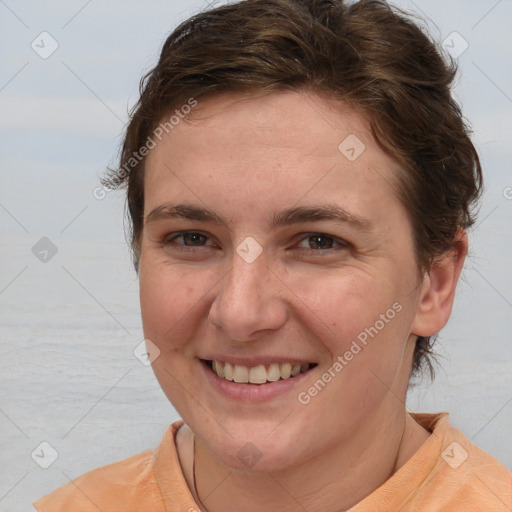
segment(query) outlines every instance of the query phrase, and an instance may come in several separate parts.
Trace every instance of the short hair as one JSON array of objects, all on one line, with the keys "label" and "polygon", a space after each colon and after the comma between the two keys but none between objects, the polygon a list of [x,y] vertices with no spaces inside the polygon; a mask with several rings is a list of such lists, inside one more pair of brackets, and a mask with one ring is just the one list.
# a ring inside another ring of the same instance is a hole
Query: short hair
[{"label": "short hair", "polygon": [[[482,191],[482,172],[477,152],[470,139],[470,131],[451,92],[457,69],[453,60],[444,55],[442,49],[404,12],[382,0],[361,0],[352,4],[342,0],[245,0],[211,9],[191,17],[176,28],[165,41],[157,65],[141,79],[140,98],[131,111],[122,146],[119,167],[108,171],[102,183],[110,188],[127,187],[127,204],[133,260],[138,272],[144,208],[144,157],[138,155],[165,116],[190,101],[227,93],[265,94],[277,91],[304,91],[349,104],[367,117],[377,144],[401,166],[396,193],[409,214],[414,231],[413,240],[420,275],[429,269],[438,257],[453,247],[459,228],[468,229],[475,221],[474,207]],[[434,377],[431,359],[434,337],[418,337],[415,348],[411,377],[426,367]]]}]

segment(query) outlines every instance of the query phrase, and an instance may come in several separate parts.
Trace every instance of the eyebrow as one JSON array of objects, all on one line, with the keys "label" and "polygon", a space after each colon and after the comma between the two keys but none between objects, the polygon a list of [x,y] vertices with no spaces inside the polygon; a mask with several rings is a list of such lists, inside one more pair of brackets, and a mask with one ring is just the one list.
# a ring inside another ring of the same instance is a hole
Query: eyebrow
[{"label": "eyebrow", "polygon": [[[303,206],[286,209],[274,215],[272,222],[273,227],[287,226],[295,224],[328,220],[352,225],[360,230],[367,232],[373,231],[375,227],[373,222],[366,218],[351,213],[336,205],[324,205],[320,206]],[[172,204],[168,203],[157,207],[148,214],[145,219],[145,224],[150,224],[162,220],[174,218],[180,218],[188,220],[207,222],[228,226],[228,222],[208,208],[185,204]]]},{"label": "eyebrow", "polygon": [[273,222],[273,226],[281,226],[290,225],[298,223],[303,223],[329,220],[349,224],[363,231],[371,231],[375,228],[373,222],[361,216],[351,213],[336,205],[324,205],[320,206],[316,206],[294,207],[280,212],[274,216]]},{"label": "eyebrow", "polygon": [[145,224],[150,224],[162,220],[174,218],[179,218],[198,221],[209,222],[217,224],[228,225],[222,218],[212,211],[206,208],[183,204],[164,204],[152,210],[146,217]]}]

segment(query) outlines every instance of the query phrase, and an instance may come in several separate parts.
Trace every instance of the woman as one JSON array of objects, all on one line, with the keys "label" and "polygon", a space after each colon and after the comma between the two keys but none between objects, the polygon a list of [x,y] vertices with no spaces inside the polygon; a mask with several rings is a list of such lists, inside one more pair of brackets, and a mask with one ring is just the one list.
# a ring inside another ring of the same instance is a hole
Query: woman
[{"label": "woman", "polygon": [[362,1],[349,5],[337,0],[247,0],[197,15],[180,26],[165,42],[157,67],[146,76],[126,133],[119,169],[109,174],[106,184],[127,187],[135,268],[139,275],[142,318],[149,358],[162,388],[183,420],[171,425],[158,448],[87,474],[36,503],[39,511],[270,511],[511,510],[511,476],[505,467],[451,426],[447,414],[408,414],[404,403],[410,376],[428,367],[431,338],[446,324],[451,312],[457,283],[468,249],[467,229],[475,222],[472,209],[482,187],[479,159],[450,90],[455,71],[414,23],[382,1]]}]

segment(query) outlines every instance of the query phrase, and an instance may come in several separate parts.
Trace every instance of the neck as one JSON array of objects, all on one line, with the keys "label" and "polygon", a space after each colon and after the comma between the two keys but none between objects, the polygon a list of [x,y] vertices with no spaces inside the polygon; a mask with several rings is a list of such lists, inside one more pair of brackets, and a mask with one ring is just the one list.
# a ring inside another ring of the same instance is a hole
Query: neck
[{"label": "neck", "polygon": [[195,463],[195,480],[197,495],[205,512],[227,512],[243,510],[249,512],[265,510],[285,512],[303,509],[313,512],[338,512],[349,509],[380,486],[408,461],[428,438],[429,433],[419,425],[403,410],[399,413],[385,408],[369,420],[364,428],[358,430],[354,438],[298,465],[274,472],[234,472],[215,459],[200,440],[196,438]]}]

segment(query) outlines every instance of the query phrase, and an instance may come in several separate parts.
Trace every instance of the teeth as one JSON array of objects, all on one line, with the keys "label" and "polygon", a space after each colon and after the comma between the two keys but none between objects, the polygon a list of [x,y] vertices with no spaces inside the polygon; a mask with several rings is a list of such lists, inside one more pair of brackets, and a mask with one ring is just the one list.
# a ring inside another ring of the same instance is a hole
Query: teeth
[{"label": "teeth", "polygon": [[213,361],[213,368],[215,372],[216,372],[218,376],[223,378],[224,376],[224,366],[220,363],[216,361]]},{"label": "teeth", "polygon": [[249,383],[260,384],[265,383],[267,379],[267,372],[265,368],[265,366],[261,365],[256,367],[252,367],[249,372],[248,379]]},{"label": "teeth", "polygon": [[287,379],[291,376],[291,372],[292,366],[290,363],[284,363],[283,365],[282,363],[280,370],[280,374],[282,379]]},{"label": "teeth", "polygon": [[234,366],[233,376],[233,380],[238,383],[245,383],[249,382],[249,371],[248,367],[237,365]]},{"label": "teeth", "polygon": [[267,372],[267,380],[273,382],[273,381],[277,381],[281,378],[281,374],[279,364],[275,363],[272,363],[269,367],[268,371]]},{"label": "teeth", "polygon": [[227,380],[240,383],[263,384],[267,382],[274,382],[281,379],[285,380],[306,371],[310,368],[310,363],[273,363],[269,365],[261,365],[250,368],[242,365],[233,365],[228,362],[212,361],[212,369],[218,376]]},{"label": "teeth", "polygon": [[[224,378],[229,381],[233,381],[233,367],[230,363],[226,362],[224,366]],[[222,363],[217,362],[217,366],[218,365],[222,366]],[[218,376],[221,377],[221,373],[217,372]]]}]

